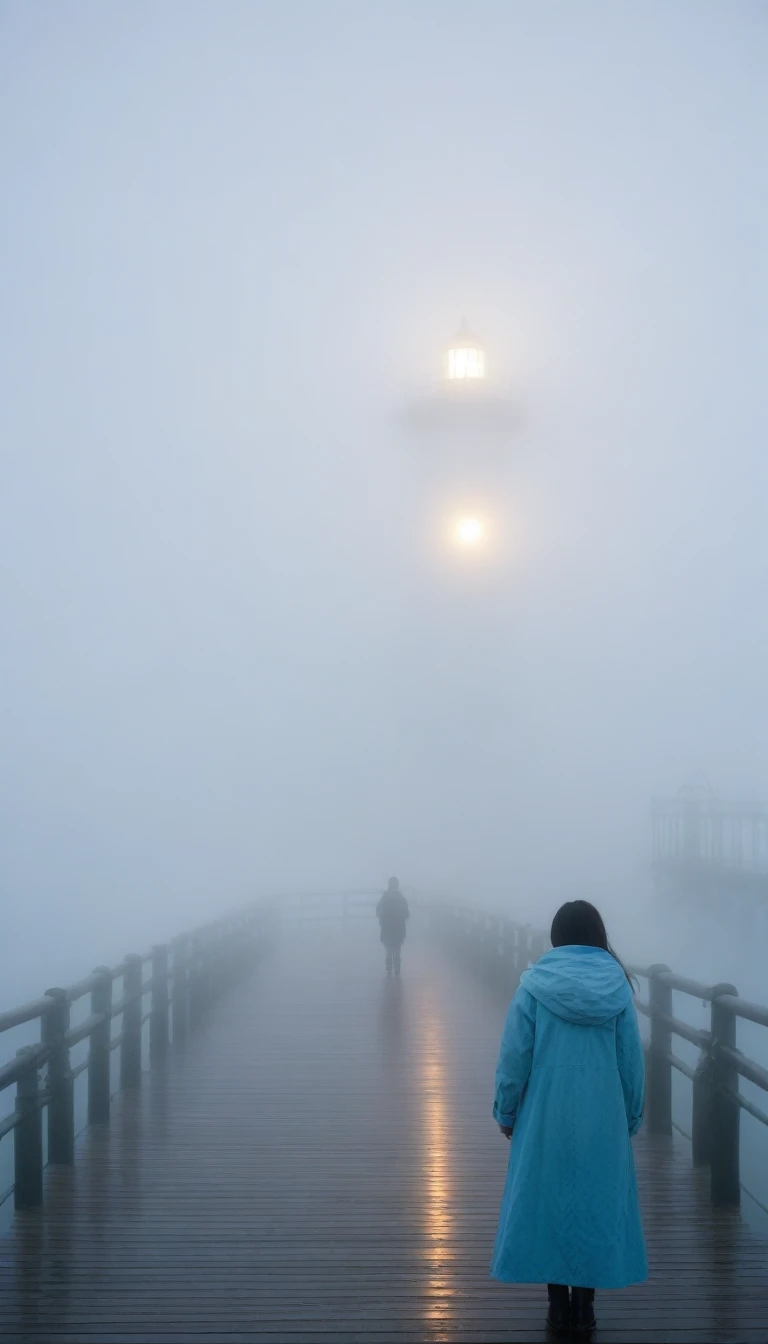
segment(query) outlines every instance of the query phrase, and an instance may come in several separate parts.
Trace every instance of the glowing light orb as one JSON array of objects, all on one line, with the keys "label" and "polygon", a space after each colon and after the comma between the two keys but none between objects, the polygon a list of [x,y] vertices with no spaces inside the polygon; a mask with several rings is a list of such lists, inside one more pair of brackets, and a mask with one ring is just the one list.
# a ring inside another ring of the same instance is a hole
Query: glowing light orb
[{"label": "glowing light orb", "polygon": [[485,538],[485,527],[478,517],[460,517],[455,526],[454,534],[457,544],[466,548],[474,548],[482,544]]}]

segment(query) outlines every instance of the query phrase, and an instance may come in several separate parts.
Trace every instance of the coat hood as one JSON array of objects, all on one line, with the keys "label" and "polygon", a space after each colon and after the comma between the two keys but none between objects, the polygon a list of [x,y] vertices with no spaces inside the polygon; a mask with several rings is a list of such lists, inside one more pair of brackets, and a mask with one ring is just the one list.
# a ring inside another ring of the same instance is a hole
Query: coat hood
[{"label": "coat hood", "polygon": [[553,948],[521,976],[520,985],[555,1015],[571,1023],[588,1026],[596,1026],[607,1022],[621,1013],[632,997],[631,987],[621,966],[611,954],[600,948],[579,945]]}]

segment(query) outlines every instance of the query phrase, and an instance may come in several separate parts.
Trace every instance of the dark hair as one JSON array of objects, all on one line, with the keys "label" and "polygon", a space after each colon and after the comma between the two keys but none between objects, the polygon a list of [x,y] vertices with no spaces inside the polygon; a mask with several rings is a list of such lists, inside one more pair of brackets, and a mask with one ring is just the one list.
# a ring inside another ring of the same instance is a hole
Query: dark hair
[{"label": "dark hair", "polygon": [[578,945],[596,947],[607,951],[621,966],[630,984],[634,988],[633,980],[609,943],[604,922],[597,908],[585,900],[575,900],[564,903],[553,917],[550,935],[550,940],[553,947]]}]

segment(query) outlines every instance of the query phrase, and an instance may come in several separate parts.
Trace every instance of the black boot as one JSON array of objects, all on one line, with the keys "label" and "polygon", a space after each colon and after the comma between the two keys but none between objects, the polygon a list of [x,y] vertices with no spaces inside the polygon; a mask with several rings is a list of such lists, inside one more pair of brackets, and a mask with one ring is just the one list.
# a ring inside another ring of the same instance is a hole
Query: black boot
[{"label": "black boot", "polygon": [[582,1335],[587,1335],[595,1329],[596,1323],[594,1308],[594,1289],[582,1287],[573,1287],[571,1298],[571,1328],[574,1333]]},{"label": "black boot", "polygon": [[566,1285],[548,1284],[549,1306],[547,1318],[547,1324],[551,1330],[558,1334],[567,1334],[570,1330],[570,1307],[568,1287]]}]

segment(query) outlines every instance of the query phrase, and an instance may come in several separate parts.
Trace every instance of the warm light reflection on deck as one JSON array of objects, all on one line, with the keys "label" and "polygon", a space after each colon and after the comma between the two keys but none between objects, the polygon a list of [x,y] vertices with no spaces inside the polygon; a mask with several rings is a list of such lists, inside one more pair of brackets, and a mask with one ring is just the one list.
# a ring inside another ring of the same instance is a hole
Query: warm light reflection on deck
[{"label": "warm light reflection on deck", "polygon": [[[447,1134],[448,1116],[448,1103],[446,1094],[445,1049],[442,1026],[436,1013],[430,1007],[422,1027],[419,1087],[423,1102],[424,1152],[424,1210],[428,1271],[427,1284],[429,1299],[424,1309],[424,1316],[433,1323],[451,1319],[454,1290],[446,1259],[450,1254],[449,1245],[453,1231],[453,1214]],[[438,1335],[432,1334],[431,1339],[439,1339]]]}]

